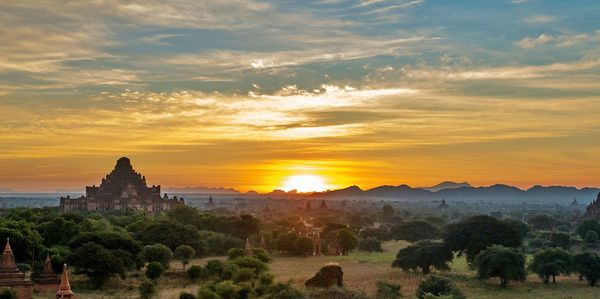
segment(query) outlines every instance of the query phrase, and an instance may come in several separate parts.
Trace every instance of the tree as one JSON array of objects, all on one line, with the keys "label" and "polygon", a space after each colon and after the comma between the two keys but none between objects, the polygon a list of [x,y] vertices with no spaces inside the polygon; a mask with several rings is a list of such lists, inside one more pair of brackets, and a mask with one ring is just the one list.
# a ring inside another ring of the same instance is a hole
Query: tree
[{"label": "tree", "polygon": [[590,252],[587,252],[576,255],[574,259],[576,270],[579,274],[587,280],[590,286],[595,286],[598,280],[600,280],[600,257],[595,253]]},{"label": "tree", "polygon": [[518,232],[521,239],[525,239],[526,238],[529,231],[529,226],[525,223],[521,221],[510,219],[504,219],[502,221],[510,226]]},{"label": "tree", "polygon": [[425,298],[428,293],[435,296],[449,296],[453,299],[464,299],[465,297],[460,290],[453,284],[451,280],[443,276],[433,274],[429,274],[424,277],[420,282],[416,292],[416,296],[421,299]]},{"label": "tree", "polygon": [[517,249],[497,245],[493,245],[481,252],[476,257],[475,262],[478,272],[478,278],[484,280],[492,277],[496,277],[500,278],[502,287],[507,287],[509,280],[522,281],[526,280],[525,263],[525,255]]},{"label": "tree", "polygon": [[559,248],[551,248],[540,251],[534,255],[533,262],[529,265],[529,269],[538,275],[546,285],[549,281],[550,277],[552,277],[552,282],[556,283],[555,277],[562,274],[569,275],[573,269],[573,256],[568,252]]},{"label": "tree", "polygon": [[143,243],[149,245],[159,243],[164,244],[172,250],[181,245],[188,245],[194,248],[198,252],[202,252],[204,245],[199,236],[199,233],[196,227],[191,225],[184,225],[178,222],[170,220],[162,220],[148,225],[142,234],[141,239]]},{"label": "tree", "polygon": [[358,249],[362,251],[366,251],[370,253],[375,252],[383,252],[383,250],[381,246],[381,242],[379,240],[372,238],[366,238],[368,239],[363,239],[359,242],[358,247]]},{"label": "tree", "polygon": [[560,233],[556,232],[551,234],[550,239],[551,242],[554,247],[559,247],[565,249],[569,249],[571,245],[570,235],[566,233]]},{"label": "tree", "polygon": [[354,232],[349,229],[342,229],[338,231],[336,238],[337,242],[341,249],[342,253],[342,255],[348,255],[348,252],[356,247],[358,243],[358,238]]},{"label": "tree", "polygon": [[83,232],[78,234],[69,242],[69,246],[73,251],[77,249],[88,242],[92,242],[102,246],[103,248],[107,250],[117,259],[119,259],[125,268],[130,270],[135,269],[139,269],[143,264],[140,257],[140,253],[142,249],[142,245],[128,234],[124,232],[110,231],[94,231],[92,232]]},{"label": "tree", "polygon": [[405,248],[400,249],[392,265],[392,267],[400,268],[406,271],[411,270],[415,271],[420,268],[424,274],[429,274],[431,266],[439,270],[449,270],[448,262],[452,260],[453,256],[452,254],[443,243],[431,240],[422,240]]},{"label": "tree", "polygon": [[585,235],[584,241],[586,246],[590,248],[594,248],[598,247],[598,243],[600,242],[600,236],[594,231],[588,231]]},{"label": "tree", "polygon": [[66,220],[62,217],[56,217],[50,221],[41,223],[37,228],[37,230],[44,238],[44,244],[49,247],[56,245],[67,245],[70,240],[74,236],[78,234],[81,228],[74,221]]},{"label": "tree", "polygon": [[94,242],[89,242],[76,249],[74,253],[70,258],[69,263],[75,267],[75,273],[80,274],[84,274],[89,277],[91,283],[97,288],[101,287],[108,278],[115,274],[125,275],[125,268],[122,259],[115,255],[109,250]]},{"label": "tree", "polygon": [[182,266],[184,270],[186,266],[190,261],[196,254],[195,250],[190,246],[186,245],[179,245],[175,250],[174,254],[175,258],[182,262]]},{"label": "tree", "polygon": [[146,269],[145,273],[146,277],[154,281],[155,280],[159,278],[163,273],[165,269],[161,263],[154,261],[149,263],[146,267]]},{"label": "tree", "polygon": [[379,228],[367,228],[361,229],[359,233],[360,237],[365,239],[368,238],[374,238],[380,241],[386,241],[391,240],[391,234],[389,230],[385,228],[381,227]]},{"label": "tree", "polygon": [[519,234],[512,226],[505,223],[492,217],[483,215],[479,215],[467,219],[447,226],[444,236],[444,242],[452,252],[456,252],[460,255],[465,254],[468,262],[471,266],[476,257],[481,251],[492,245],[496,244],[508,247],[519,247],[522,243],[522,239]]},{"label": "tree", "polygon": [[196,296],[193,294],[185,292],[181,292],[183,293],[180,293],[179,299],[196,299]]},{"label": "tree", "polygon": [[201,266],[197,265],[192,265],[186,272],[188,277],[192,280],[196,280],[202,277],[204,277],[208,276],[207,270]]},{"label": "tree", "polygon": [[156,295],[157,291],[156,287],[154,283],[150,281],[143,281],[138,287],[139,292],[142,299],[149,299]]},{"label": "tree", "polygon": [[427,222],[423,221],[410,221],[394,226],[391,230],[391,234],[395,240],[405,240],[410,242],[414,242],[425,239],[437,239],[440,235],[440,230],[431,224]]},{"label": "tree", "polygon": [[391,205],[387,204],[385,204],[382,208],[382,218],[387,221],[393,216],[395,215],[395,210]]},{"label": "tree", "polygon": [[585,238],[587,232],[592,231],[596,232],[599,236],[600,234],[600,223],[594,220],[585,220],[578,225],[575,232],[582,238]]},{"label": "tree", "polygon": [[534,228],[538,230],[551,230],[556,225],[556,221],[554,219],[547,215],[534,215],[527,220],[528,224],[532,226]]},{"label": "tree", "polygon": [[8,288],[4,288],[0,289],[0,299],[18,299],[18,297],[17,295],[12,289]]},{"label": "tree", "polygon": [[39,233],[33,228],[33,224],[22,220],[16,220],[4,218],[0,218],[0,245],[3,250],[7,238],[10,238],[10,244],[16,259],[19,262],[30,262],[32,259],[32,255],[33,251],[37,252],[41,252],[43,247],[42,245],[43,239]]},{"label": "tree", "polygon": [[311,255],[312,255],[313,251],[313,241],[309,238],[305,237],[301,237],[296,240],[295,245],[295,254],[306,257],[306,256]]},{"label": "tree", "polygon": [[158,243],[153,245],[148,245],[143,248],[142,255],[145,262],[159,262],[164,268],[168,268],[171,260],[173,256],[171,249],[163,244]]}]

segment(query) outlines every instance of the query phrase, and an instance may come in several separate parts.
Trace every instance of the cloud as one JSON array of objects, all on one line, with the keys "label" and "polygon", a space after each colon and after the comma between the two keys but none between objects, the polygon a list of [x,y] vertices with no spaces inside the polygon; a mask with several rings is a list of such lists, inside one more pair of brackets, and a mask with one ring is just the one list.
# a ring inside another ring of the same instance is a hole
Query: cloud
[{"label": "cloud", "polygon": [[516,45],[524,49],[531,49],[546,45],[553,44],[555,47],[560,48],[572,47],[578,44],[590,41],[594,39],[593,37],[587,34],[583,34],[556,35],[558,36],[553,35],[541,34],[536,37],[527,37],[520,40],[516,42]]},{"label": "cloud", "polygon": [[547,15],[535,15],[537,16],[532,16],[524,19],[523,22],[531,24],[543,24],[555,21],[556,19],[556,17]]}]

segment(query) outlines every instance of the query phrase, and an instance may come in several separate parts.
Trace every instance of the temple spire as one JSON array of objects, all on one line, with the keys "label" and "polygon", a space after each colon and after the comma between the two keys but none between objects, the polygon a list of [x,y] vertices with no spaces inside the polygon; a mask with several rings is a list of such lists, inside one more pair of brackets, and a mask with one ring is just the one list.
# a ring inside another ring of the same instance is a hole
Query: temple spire
[{"label": "temple spire", "polygon": [[5,248],[2,255],[0,259],[0,270],[3,270],[18,271],[15,258],[12,250],[10,245],[10,241],[7,237]]},{"label": "temple spire", "polygon": [[72,292],[68,277],[68,271],[66,262],[63,266],[63,270],[61,278],[61,282],[58,290],[56,294],[56,299],[67,299],[69,298],[74,299],[74,293]]}]

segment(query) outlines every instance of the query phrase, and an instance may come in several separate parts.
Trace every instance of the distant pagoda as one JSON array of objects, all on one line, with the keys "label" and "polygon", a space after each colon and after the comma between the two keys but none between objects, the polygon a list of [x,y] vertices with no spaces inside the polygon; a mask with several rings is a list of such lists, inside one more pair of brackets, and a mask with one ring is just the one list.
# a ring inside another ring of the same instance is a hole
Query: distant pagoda
[{"label": "distant pagoda", "polygon": [[571,206],[574,207],[580,206],[579,205],[579,204],[576,198],[575,197],[571,203]]},{"label": "distant pagoda", "polygon": [[125,210],[129,209],[154,212],[165,211],[179,205],[185,204],[184,199],[176,196],[170,199],[166,193],[161,198],[161,186],[156,186],[148,187],[146,183],[146,178],[134,170],[128,158],[122,156],[117,162],[113,171],[104,178],[99,186],[90,186],[86,187],[86,195],[79,198],[70,198],[70,196],[60,198],[60,212],[65,213],[75,211],[102,211]]},{"label": "distant pagoda", "polygon": [[206,203],[207,208],[213,208],[215,207],[215,203],[214,200],[210,194],[208,201],[207,205]]},{"label": "distant pagoda", "polygon": [[329,208],[327,206],[325,200],[322,200],[320,205],[319,208],[321,210],[325,210]]},{"label": "distant pagoda", "polygon": [[600,193],[599,193],[596,199],[592,202],[586,207],[586,212],[585,217],[591,219],[600,219]]},{"label": "distant pagoda", "polygon": [[306,205],[305,210],[308,211],[312,210],[312,209],[311,205],[310,200],[308,200]]},{"label": "distant pagoda", "polygon": [[8,288],[13,290],[17,295],[17,299],[31,299],[33,296],[33,285],[31,281],[25,277],[25,275],[18,269],[14,255],[10,245],[9,239],[7,237],[5,247],[2,255],[0,258],[0,288]]},{"label": "distant pagoda", "polygon": [[438,208],[442,209],[446,209],[450,206],[446,203],[445,198],[443,198],[441,203],[438,206]]}]

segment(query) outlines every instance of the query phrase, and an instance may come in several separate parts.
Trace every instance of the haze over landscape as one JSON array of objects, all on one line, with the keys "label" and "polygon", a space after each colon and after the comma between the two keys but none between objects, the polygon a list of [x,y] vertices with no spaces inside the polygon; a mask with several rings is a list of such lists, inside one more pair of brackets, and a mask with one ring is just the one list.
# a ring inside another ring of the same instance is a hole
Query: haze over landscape
[{"label": "haze over landscape", "polygon": [[96,183],[118,157],[126,155],[155,183],[174,188],[190,186],[222,187],[270,193],[273,189],[319,191],[357,185],[364,189],[385,185],[432,186],[443,181],[468,182],[476,187],[502,183],[526,189],[538,184],[583,187],[595,187],[600,170],[600,118],[596,117],[600,107],[600,30],[597,1],[423,1],[353,1],[339,0],[302,2],[216,1],[155,1],[130,2],[112,1],[11,1],[0,3],[0,169],[0,189],[24,192],[74,190]]}]

